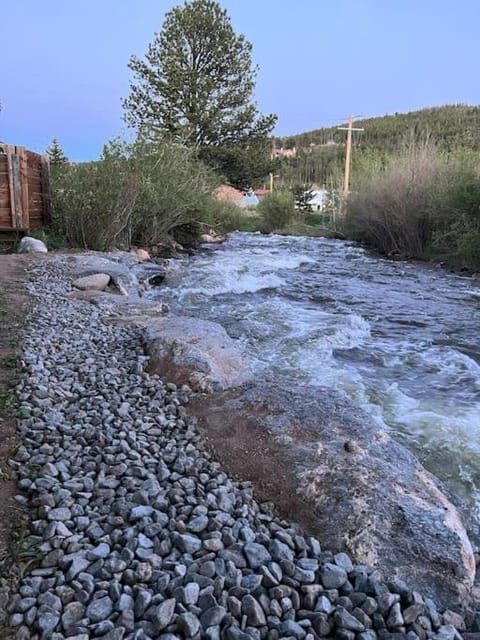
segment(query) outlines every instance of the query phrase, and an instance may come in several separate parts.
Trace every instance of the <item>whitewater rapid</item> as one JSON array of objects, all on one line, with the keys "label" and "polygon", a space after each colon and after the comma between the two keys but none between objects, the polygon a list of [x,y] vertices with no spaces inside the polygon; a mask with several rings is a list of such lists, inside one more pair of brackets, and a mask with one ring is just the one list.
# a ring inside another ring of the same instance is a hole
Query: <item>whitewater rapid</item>
[{"label": "whitewater rapid", "polygon": [[392,262],[373,256],[354,243],[318,238],[299,238],[236,233],[224,245],[209,248],[193,257],[173,261],[165,285],[155,293],[168,303],[174,313],[205,318],[221,323],[232,337],[238,339],[258,375],[268,372],[287,378],[295,385],[306,383],[329,387],[343,393],[356,405],[367,411],[377,422],[414,451],[425,466],[443,480],[452,490],[480,508],[480,344],[478,336],[480,322],[480,283],[469,278],[447,273],[439,268],[416,263]]}]

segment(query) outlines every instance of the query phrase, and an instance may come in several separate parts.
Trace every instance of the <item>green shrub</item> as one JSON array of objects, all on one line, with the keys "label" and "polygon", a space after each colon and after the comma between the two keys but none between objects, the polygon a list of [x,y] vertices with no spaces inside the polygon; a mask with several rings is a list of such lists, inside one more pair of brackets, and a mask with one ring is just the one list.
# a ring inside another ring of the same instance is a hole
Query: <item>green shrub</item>
[{"label": "green shrub", "polygon": [[382,171],[377,167],[367,172],[357,183],[348,203],[347,216],[342,226],[347,236],[364,242],[387,255],[394,254],[410,257],[438,259],[452,264],[476,269],[480,266],[480,177],[478,167],[478,158],[475,154],[457,151],[450,154],[440,151],[428,140],[413,140],[402,152],[391,157]]},{"label": "green shrub", "polygon": [[293,220],[296,214],[293,195],[287,191],[274,191],[263,198],[257,207],[257,212],[261,219],[261,230],[268,233],[281,230]]},{"label": "green shrub", "polygon": [[70,165],[52,173],[50,180],[53,228],[57,234],[65,236],[71,245],[102,250],[112,246],[127,247],[132,244],[145,245],[153,244],[171,234],[189,244],[212,227],[221,226],[223,219],[227,225],[231,224],[232,211],[220,206],[212,195],[217,183],[215,176],[197,157],[194,150],[164,142],[152,144],[139,141],[133,144],[114,141],[107,145],[99,161]]}]

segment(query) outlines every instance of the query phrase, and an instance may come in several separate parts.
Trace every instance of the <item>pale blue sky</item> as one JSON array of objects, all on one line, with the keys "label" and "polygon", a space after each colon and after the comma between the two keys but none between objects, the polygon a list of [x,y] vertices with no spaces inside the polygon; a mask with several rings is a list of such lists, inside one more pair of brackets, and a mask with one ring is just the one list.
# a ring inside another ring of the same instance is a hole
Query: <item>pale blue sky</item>
[{"label": "pale blue sky", "polygon": [[[277,135],[286,135],[343,121],[348,113],[370,116],[450,103],[480,104],[480,0],[219,0],[231,16],[235,30],[244,34],[254,47],[254,58],[260,67],[256,96],[261,111],[278,113]],[[128,94],[130,73],[126,66],[131,53],[142,57],[155,32],[160,30],[165,12],[179,2],[163,0],[1,0],[0,91],[0,140],[42,152],[53,137],[57,137],[72,161],[97,158],[106,139],[123,132],[121,98]]]}]

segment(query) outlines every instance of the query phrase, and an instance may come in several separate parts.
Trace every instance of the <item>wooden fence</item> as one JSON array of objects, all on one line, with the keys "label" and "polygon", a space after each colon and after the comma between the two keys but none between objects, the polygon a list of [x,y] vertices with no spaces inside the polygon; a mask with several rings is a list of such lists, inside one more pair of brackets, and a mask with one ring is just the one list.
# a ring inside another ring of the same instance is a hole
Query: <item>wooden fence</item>
[{"label": "wooden fence", "polygon": [[0,231],[23,231],[42,228],[46,224],[48,217],[48,201],[46,195],[46,188],[48,176],[48,162],[45,156],[34,153],[19,146],[0,144]]}]

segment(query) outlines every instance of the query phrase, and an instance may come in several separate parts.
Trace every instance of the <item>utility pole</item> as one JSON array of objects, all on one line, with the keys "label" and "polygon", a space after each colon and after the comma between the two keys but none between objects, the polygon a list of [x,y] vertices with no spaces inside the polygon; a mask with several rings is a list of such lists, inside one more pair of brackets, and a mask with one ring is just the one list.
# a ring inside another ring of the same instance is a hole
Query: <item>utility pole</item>
[{"label": "utility pole", "polygon": [[352,131],[358,131],[362,132],[365,130],[362,128],[353,128],[353,116],[350,114],[348,118],[348,127],[338,127],[338,130],[347,130],[347,135],[346,152],[345,163],[344,182],[343,195],[344,201],[348,200],[349,192],[350,173],[351,165],[352,141]]},{"label": "utility pole", "polygon": [[273,185],[274,177],[273,172],[270,172],[269,176],[270,182],[270,193],[274,192],[273,191]]}]

